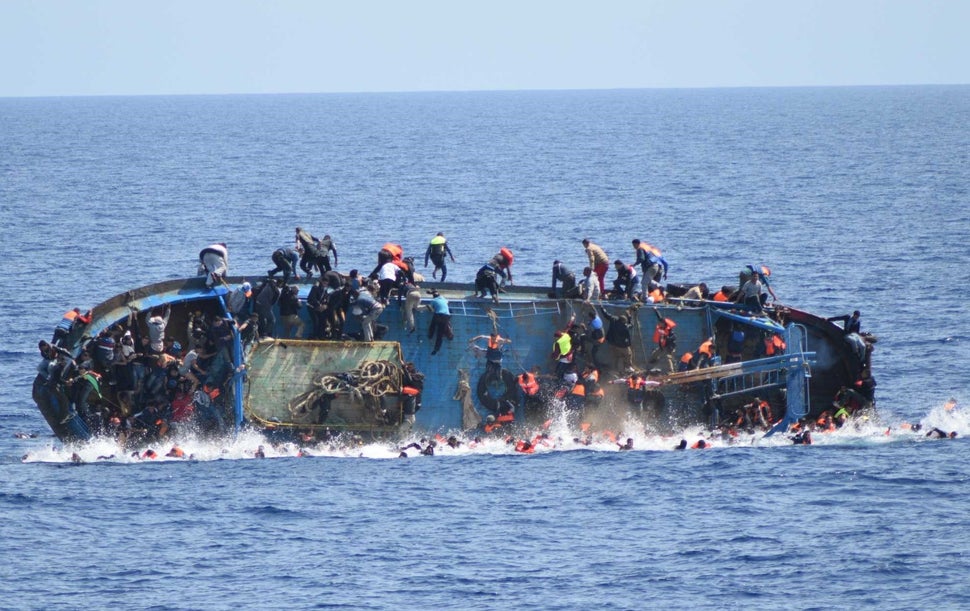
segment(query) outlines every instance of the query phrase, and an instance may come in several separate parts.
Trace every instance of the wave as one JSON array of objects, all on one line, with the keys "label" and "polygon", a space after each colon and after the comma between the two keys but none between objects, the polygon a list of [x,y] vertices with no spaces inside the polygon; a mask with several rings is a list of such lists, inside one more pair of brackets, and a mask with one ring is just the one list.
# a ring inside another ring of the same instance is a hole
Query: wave
[{"label": "wave", "polygon": [[[556,452],[589,452],[597,454],[629,452],[672,452],[685,443],[687,452],[715,451],[733,448],[772,448],[793,446],[793,435],[780,433],[768,438],[762,432],[740,433],[735,436],[709,432],[698,426],[664,434],[644,430],[641,423],[629,419],[615,430],[592,431],[572,428],[563,414],[544,426],[533,430],[511,429],[506,433],[487,435],[456,432],[441,434],[414,434],[392,441],[365,442],[360,437],[348,435],[339,436],[330,441],[307,444],[273,441],[254,430],[245,430],[235,437],[216,440],[191,434],[175,437],[135,450],[121,447],[111,438],[98,438],[80,445],[52,445],[31,449],[21,460],[28,463],[128,463],[311,458],[352,459],[425,459],[435,457],[505,456],[528,457]],[[917,423],[902,421],[890,424],[878,419],[858,419],[835,431],[813,433],[811,447],[863,448],[874,445],[935,441],[939,432],[959,438],[970,435],[970,414],[960,408],[955,398],[931,409]],[[522,442],[530,442],[532,449],[525,448]],[[632,448],[620,450],[628,442]],[[703,439],[705,448],[698,447]]]}]

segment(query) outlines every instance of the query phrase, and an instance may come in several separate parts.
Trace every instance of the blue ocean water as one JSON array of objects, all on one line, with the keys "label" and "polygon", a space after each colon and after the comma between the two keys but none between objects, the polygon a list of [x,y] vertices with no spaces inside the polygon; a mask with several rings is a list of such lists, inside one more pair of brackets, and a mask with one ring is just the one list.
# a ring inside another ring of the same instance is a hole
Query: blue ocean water
[{"label": "blue ocean water", "polygon": [[[520,604],[553,609],[687,607],[693,608],[970,607],[966,438],[970,433],[966,364],[970,359],[966,289],[970,280],[970,87],[857,88],[0,99],[0,220],[5,233],[0,264],[0,516],[0,608],[134,608],[499,608]],[[546,284],[553,258],[581,268],[586,235],[619,258],[631,257],[630,238],[641,237],[664,248],[674,282],[730,283],[744,263],[769,264],[779,300],[829,316],[862,310],[864,328],[880,336],[874,357],[881,422],[819,438],[813,447],[790,446],[784,439],[681,453],[668,451],[675,441],[633,433],[637,450],[619,453],[611,443],[518,456],[499,443],[398,460],[396,448],[376,444],[352,449],[316,448],[296,459],[291,448],[268,448],[269,460],[250,460],[261,439],[249,433],[223,444],[186,442],[198,460],[139,462],[106,443],[78,449],[86,464],[73,467],[29,400],[37,344],[70,306],[87,307],[132,287],[193,273],[199,248],[215,240],[228,242],[233,273],[261,274],[297,224],[335,237],[343,270],[372,266],[376,249],[390,239],[419,254],[435,231],[445,231],[458,259],[448,279],[465,280],[503,244],[515,250],[517,283]],[[906,421],[958,431],[956,440],[933,441],[899,428]]]}]

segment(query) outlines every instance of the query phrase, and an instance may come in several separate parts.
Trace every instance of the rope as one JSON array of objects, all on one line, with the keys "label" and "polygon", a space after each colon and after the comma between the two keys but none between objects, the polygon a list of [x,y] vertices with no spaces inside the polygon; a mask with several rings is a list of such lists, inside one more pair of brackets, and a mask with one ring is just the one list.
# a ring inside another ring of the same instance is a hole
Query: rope
[{"label": "rope", "polygon": [[499,322],[498,314],[494,310],[487,306],[482,306],[485,312],[487,317],[491,320],[492,325],[492,329],[494,333],[499,333]]},{"label": "rope", "polygon": [[469,371],[462,369],[458,369],[458,376],[459,380],[457,389],[452,399],[460,402],[462,410],[462,425],[464,430],[469,430],[477,428],[481,423],[482,419],[481,416],[475,408],[471,396],[471,388],[469,382]]},{"label": "rope", "polygon": [[297,417],[305,415],[319,399],[327,395],[347,394],[353,401],[364,402],[369,398],[379,398],[385,395],[398,393],[400,389],[401,369],[395,363],[385,360],[363,361],[360,367],[340,374],[328,373],[313,382],[315,388],[300,395],[290,401],[287,407],[292,416]]}]

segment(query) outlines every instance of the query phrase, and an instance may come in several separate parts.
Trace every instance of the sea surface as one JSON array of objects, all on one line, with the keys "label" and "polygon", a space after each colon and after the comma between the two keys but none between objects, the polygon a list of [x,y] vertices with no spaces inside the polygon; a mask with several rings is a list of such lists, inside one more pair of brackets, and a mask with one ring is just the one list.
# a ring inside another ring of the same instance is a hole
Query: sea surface
[{"label": "sea surface", "polygon": [[[689,608],[693,609],[970,608],[970,396],[967,369],[970,358],[970,86],[0,99],[0,533],[0,609],[496,609]],[[767,264],[778,300],[828,316],[862,311],[863,329],[879,336],[874,356],[879,418],[797,447],[782,437],[705,450],[671,451],[678,438],[697,439],[696,429],[663,439],[630,429],[636,450],[620,453],[610,441],[583,448],[568,443],[524,457],[495,442],[399,460],[396,446],[312,447],[305,458],[247,432],[226,442],[183,441],[195,460],[137,461],[106,441],[71,449],[53,438],[29,397],[40,338],[48,338],[65,309],[86,308],[132,287],[193,274],[200,248],[216,240],[228,243],[232,273],[259,275],[269,269],[272,250],[289,242],[297,225],[334,236],[342,270],[369,268],[380,245],[391,239],[419,257],[434,232],[444,231],[457,257],[448,279],[465,282],[502,245],[515,251],[517,284],[547,284],[553,259],[581,269],[583,236],[603,245],[613,258],[631,259],[634,236],[658,245],[671,265],[669,281],[732,284],[743,264]],[[958,432],[956,439],[934,441],[903,427],[911,422]],[[267,460],[252,458],[265,443]]]}]

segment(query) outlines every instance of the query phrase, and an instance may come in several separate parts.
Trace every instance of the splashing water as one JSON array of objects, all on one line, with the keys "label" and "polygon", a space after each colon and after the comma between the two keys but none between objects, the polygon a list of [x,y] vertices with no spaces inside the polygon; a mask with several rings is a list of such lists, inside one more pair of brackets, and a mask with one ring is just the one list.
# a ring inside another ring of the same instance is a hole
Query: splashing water
[{"label": "splashing water", "polygon": [[[779,434],[766,438],[762,432],[741,432],[736,436],[728,436],[696,426],[665,434],[657,433],[631,417],[617,420],[615,428],[595,430],[586,423],[576,426],[567,410],[559,410],[549,421],[534,429],[508,428],[489,435],[461,432],[411,434],[392,440],[363,441],[352,435],[340,435],[329,441],[306,444],[272,441],[256,430],[246,429],[234,437],[215,439],[190,432],[176,435],[136,449],[122,447],[112,438],[96,438],[83,444],[33,448],[22,458],[23,462],[62,463],[132,463],[194,460],[201,461],[310,457],[381,459],[428,458],[422,451],[432,444],[435,456],[504,455],[523,454],[516,446],[519,441],[530,441],[535,454],[570,451],[617,452],[628,440],[632,440],[632,451],[674,451],[683,439],[691,449],[700,439],[712,450],[743,446],[778,447],[793,445],[791,434]],[[960,408],[956,398],[931,408],[918,423],[900,422],[888,423],[879,418],[859,418],[832,432],[814,431],[811,444],[829,446],[876,444],[935,440],[930,432],[934,429],[961,437],[970,434],[970,414]]]}]

